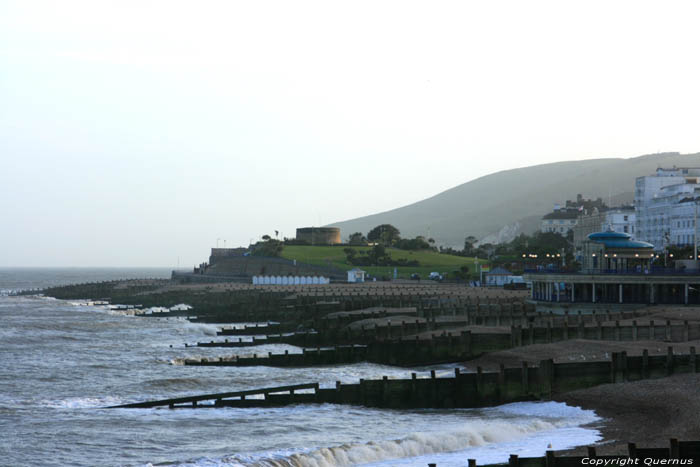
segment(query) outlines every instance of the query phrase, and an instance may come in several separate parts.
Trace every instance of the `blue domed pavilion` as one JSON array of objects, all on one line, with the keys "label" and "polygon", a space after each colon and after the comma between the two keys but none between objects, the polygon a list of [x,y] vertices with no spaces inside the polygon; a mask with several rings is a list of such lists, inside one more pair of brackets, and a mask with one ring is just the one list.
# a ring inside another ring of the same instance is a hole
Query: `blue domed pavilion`
[{"label": "blue domed pavilion", "polygon": [[653,245],[646,242],[631,240],[631,234],[611,231],[588,234],[588,240],[583,243],[583,253],[582,270],[593,273],[600,271],[622,271],[635,270],[639,271],[648,270],[655,255]]}]

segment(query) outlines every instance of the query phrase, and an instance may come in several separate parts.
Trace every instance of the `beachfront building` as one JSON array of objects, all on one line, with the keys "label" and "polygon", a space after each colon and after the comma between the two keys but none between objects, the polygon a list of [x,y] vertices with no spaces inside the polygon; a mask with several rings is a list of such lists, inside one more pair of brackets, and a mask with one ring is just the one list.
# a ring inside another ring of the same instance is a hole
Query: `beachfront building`
[{"label": "beachfront building", "polygon": [[565,237],[575,226],[579,212],[578,209],[564,208],[554,208],[556,209],[542,217],[540,231],[544,233],[550,232],[553,233],[558,233]]},{"label": "beachfront building", "polygon": [[576,200],[567,200],[564,206],[555,203],[553,211],[542,217],[540,228],[541,233],[557,233],[565,237],[577,225],[578,217],[582,214],[599,210],[608,209],[600,197],[594,200],[590,199],[584,199],[582,195],[578,194]]},{"label": "beachfront building", "polygon": [[506,284],[512,282],[513,275],[512,272],[500,267],[496,267],[487,273],[485,275],[486,286],[494,286],[501,287]]},{"label": "beachfront building", "polygon": [[646,304],[700,304],[700,271],[696,261],[678,261],[670,267],[665,267],[662,259],[654,251],[654,246],[649,243],[631,239],[631,235],[619,232],[608,231],[590,234],[584,243],[582,269],[578,272],[568,272],[552,269],[525,272],[524,281],[532,282],[531,299],[539,311],[552,311],[585,310],[603,303],[608,309],[611,305]]},{"label": "beachfront building", "polygon": [[695,221],[695,199],[700,197],[700,168],[674,168],[668,169],[659,168],[654,175],[638,177],[635,183],[635,204],[636,224],[635,235],[637,239],[654,244],[657,251],[662,251],[670,245],[676,245],[683,246],[692,244]]},{"label": "beachfront building", "polygon": [[358,268],[353,268],[347,272],[347,282],[352,283],[361,283],[365,282],[366,271],[362,270]]}]

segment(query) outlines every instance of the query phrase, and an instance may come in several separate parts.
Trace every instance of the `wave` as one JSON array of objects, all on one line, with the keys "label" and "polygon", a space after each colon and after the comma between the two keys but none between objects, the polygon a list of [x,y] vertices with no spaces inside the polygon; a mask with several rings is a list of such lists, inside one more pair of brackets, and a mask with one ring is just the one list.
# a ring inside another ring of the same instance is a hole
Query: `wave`
[{"label": "wave", "polygon": [[93,398],[89,397],[78,397],[56,400],[44,400],[39,403],[39,405],[50,408],[63,409],[99,408],[108,406],[119,405],[123,403],[123,399],[119,397],[114,397],[108,396],[106,397]]},{"label": "wave", "polygon": [[219,329],[218,327],[210,324],[200,323],[193,323],[189,321],[185,321],[185,328],[188,332],[193,331],[194,334],[197,334],[211,336],[216,336]]},{"label": "wave", "polygon": [[[538,432],[554,430],[558,428],[571,425],[572,421],[550,421],[536,419],[518,422],[501,420],[471,422],[463,428],[444,431],[414,433],[404,438],[395,440],[376,441],[360,444],[347,444],[335,447],[317,449],[304,453],[297,453],[286,456],[264,458],[249,463],[239,458],[238,463],[253,467],[326,467],[345,466],[427,455],[454,452],[485,445],[512,441],[523,438]],[[233,464],[232,459],[228,459],[225,464]]]},{"label": "wave", "polygon": [[151,380],[140,383],[140,386],[156,389],[198,389],[206,386],[206,381],[196,378],[167,378],[163,379]]}]

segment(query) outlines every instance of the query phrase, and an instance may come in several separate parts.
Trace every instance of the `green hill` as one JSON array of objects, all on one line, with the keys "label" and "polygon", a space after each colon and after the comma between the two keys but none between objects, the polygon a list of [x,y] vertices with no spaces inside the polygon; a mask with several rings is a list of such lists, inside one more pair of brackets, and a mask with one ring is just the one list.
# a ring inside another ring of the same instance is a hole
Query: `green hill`
[{"label": "green hill", "polygon": [[[388,248],[387,251],[394,260],[402,259],[417,260],[420,265],[416,267],[396,267],[399,277],[408,278],[412,273],[417,273],[423,278],[427,278],[430,272],[449,273],[459,269],[463,266],[467,266],[470,271],[474,271],[474,258],[443,254],[428,250],[410,251]],[[347,271],[355,266],[348,263],[344,249],[348,246],[307,246],[289,245],[284,247],[282,254],[284,258],[310,264],[326,266],[331,265]],[[372,266],[361,266],[362,269],[373,275],[392,277],[394,268],[393,266],[376,267]],[[369,250],[371,247],[351,247],[359,252]],[[483,259],[478,262],[484,263]]]},{"label": "green hill", "polygon": [[419,235],[433,237],[438,244],[462,249],[465,236],[472,235],[480,239],[488,236],[490,242],[507,241],[520,232],[530,233],[538,228],[540,218],[552,210],[554,203],[563,203],[568,199],[575,199],[578,193],[587,198],[613,198],[613,202],[632,201],[636,177],[652,174],[658,167],[685,166],[700,167],[700,153],[683,155],[678,153],[665,153],[644,156],[628,159],[614,158],[561,162],[503,171],[473,180],[416,203],[385,212],[331,224],[340,228],[342,237],[346,238],[353,232],[367,233],[371,228],[386,222],[399,228],[403,238]]}]

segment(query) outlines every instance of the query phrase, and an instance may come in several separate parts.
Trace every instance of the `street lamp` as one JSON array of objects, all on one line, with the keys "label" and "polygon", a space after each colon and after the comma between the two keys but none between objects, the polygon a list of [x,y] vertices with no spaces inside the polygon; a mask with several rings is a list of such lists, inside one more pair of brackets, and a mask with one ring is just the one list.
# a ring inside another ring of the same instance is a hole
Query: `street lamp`
[{"label": "street lamp", "polygon": [[697,226],[698,210],[698,206],[697,204],[698,198],[694,198],[694,251],[693,260],[697,260],[698,255],[697,248]]}]

